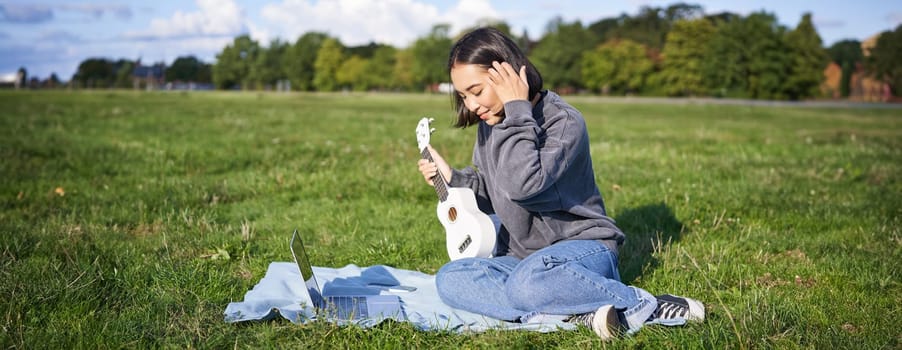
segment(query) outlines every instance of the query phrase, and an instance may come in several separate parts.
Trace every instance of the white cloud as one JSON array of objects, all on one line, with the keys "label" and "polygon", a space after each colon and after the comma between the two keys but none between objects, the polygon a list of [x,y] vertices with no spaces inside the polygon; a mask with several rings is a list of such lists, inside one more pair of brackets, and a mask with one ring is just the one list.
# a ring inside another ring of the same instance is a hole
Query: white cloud
[{"label": "white cloud", "polygon": [[500,20],[502,19],[498,12],[494,9],[488,0],[460,0],[456,6],[452,7],[448,14],[444,15],[443,22],[452,24],[452,32],[454,33],[464,29],[483,19],[493,19]]},{"label": "white cloud", "polygon": [[277,36],[288,41],[294,41],[302,34],[314,31],[325,32],[340,39],[342,43],[349,46],[366,44],[373,41],[400,47],[407,47],[416,39],[428,33],[434,24],[447,23],[452,25],[452,33],[474,24],[480,19],[488,17],[498,18],[498,13],[493,8],[488,0],[460,0],[445,13],[440,13],[436,6],[416,0],[384,0],[378,1],[352,0],[313,1],[309,0],[284,0],[280,3],[264,5],[260,13],[265,23],[254,26],[255,39],[262,40],[257,35]]},{"label": "white cloud", "polygon": [[251,38],[255,40],[259,43],[264,46],[268,46],[272,39],[276,37],[272,33],[270,29],[265,27],[260,26],[253,22],[248,22],[247,24],[248,32]]},{"label": "white cloud", "polygon": [[37,40],[42,43],[78,43],[84,41],[81,37],[76,34],[69,31],[61,30],[52,30],[40,34]]},{"label": "white cloud", "polygon": [[104,14],[108,12],[120,19],[126,20],[132,18],[132,13],[130,8],[126,5],[104,4],[62,4],[58,8],[65,11],[71,11],[85,13],[96,19],[101,18]]},{"label": "white cloud", "polygon": [[18,23],[42,23],[52,20],[54,17],[52,9],[48,6],[44,5],[3,4],[0,4],[0,20]]},{"label": "white cloud", "polygon": [[189,37],[218,36],[234,36],[245,32],[246,28],[244,12],[233,0],[196,0],[199,10],[192,12],[176,11],[170,18],[164,19],[158,18],[152,19],[149,30],[125,33],[125,37],[136,39],[184,38]]},{"label": "white cloud", "polygon": [[404,46],[421,33],[431,27],[438,15],[436,7],[408,0],[365,1],[353,0],[318,1],[314,4],[306,0],[285,0],[280,3],[263,6],[261,14],[266,23],[275,28],[272,30],[285,40],[292,41],[304,33],[314,31],[321,31],[337,37],[346,45],[360,45],[374,41]]}]

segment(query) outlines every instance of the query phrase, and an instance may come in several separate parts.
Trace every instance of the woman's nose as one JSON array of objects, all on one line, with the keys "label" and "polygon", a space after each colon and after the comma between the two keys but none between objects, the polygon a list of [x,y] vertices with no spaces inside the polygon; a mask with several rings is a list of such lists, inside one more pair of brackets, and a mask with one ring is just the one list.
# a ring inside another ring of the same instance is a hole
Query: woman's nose
[{"label": "woman's nose", "polygon": [[475,99],[471,97],[464,100],[465,105],[467,109],[474,113],[476,113],[477,110],[479,105],[478,104],[475,100]]}]

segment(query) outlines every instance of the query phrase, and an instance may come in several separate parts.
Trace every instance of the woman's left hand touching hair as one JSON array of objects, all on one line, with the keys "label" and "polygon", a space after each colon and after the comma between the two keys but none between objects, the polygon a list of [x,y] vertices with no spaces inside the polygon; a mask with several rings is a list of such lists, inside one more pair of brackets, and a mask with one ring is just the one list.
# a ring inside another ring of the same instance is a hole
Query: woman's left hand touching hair
[{"label": "woman's left hand touching hair", "polygon": [[526,73],[526,66],[521,66],[518,74],[508,62],[499,63],[493,60],[492,67],[487,70],[489,74],[486,83],[491,86],[503,104],[515,100],[529,100],[529,88]]}]

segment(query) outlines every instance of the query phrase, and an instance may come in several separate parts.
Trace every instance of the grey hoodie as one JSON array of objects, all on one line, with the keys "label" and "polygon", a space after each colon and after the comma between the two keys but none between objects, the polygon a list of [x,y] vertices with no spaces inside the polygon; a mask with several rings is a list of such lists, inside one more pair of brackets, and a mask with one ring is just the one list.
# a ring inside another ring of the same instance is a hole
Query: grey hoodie
[{"label": "grey hoodie", "polygon": [[498,238],[497,256],[512,255],[521,258],[561,240],[599,240],[616,253],[618,245],[623,243],[625,236],[611,218],[607,217],[602,197],[596,185],[589,149],[589,141],[585,122],[580,112],[565,102],[554,92],[544,92],[544,95],[534,107],[526,100],[512,101],[504,105],[505,118],[493,127],[480,121],[472,160],[473,166],[459,170],[454,168],[449,186],[471,188],[475,192],[480,209],[488,214],[495,213],[503,224]]}]

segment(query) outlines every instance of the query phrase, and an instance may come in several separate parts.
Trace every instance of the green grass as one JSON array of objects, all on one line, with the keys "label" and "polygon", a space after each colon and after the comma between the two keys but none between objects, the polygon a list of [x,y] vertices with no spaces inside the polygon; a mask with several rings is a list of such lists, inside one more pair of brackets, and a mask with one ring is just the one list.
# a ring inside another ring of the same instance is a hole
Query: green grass
[{"label": "green grass", "polygon": [[[420,331],[405,323],[385,323],[371,329],[278,321],[236,325],[222,322],[226,304],[239,300],[262,277],[270,261],[290,261],[287,241],[293,227],[309,233],[312,259],[328,266],[384,264],[433,274],[446,260],[442,229],[434,216],[435,196],[416,170],[415,123],[424,114],[437,118],[433,143],[455,167],[469,162],[475,129],[451,129],[450,99],[442,96],[396,95],[79,92],[4,92],[0,92],[0,317],[0,346],[7,348],[220,348],[301,347],[374,348],[583,348],[603,345],[589,330],[549,333],[502,331],[463,335]],[[752,107],[709,105],[646,105],[572,96],[568,100],[586,115],[597,179],[610,213],[629,236],[620,258],[623,280],[656,293],[671,292],[699,298],[709,306],[705,323],[676,328],[648,327],[636,335],[604,345],[614,348],[894,348],[900,347],[902,234],[902,110]]]}]

